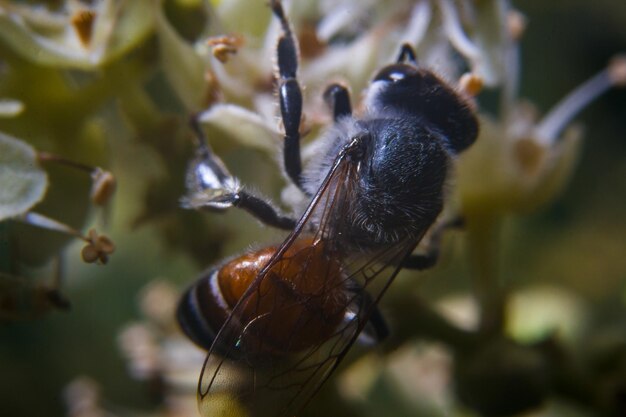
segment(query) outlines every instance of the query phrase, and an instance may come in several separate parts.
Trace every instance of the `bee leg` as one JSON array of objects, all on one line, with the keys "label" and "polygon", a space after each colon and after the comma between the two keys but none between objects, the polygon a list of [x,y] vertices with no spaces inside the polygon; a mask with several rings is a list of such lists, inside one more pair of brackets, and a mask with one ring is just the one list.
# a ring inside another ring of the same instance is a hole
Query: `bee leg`
[{"label": "bee leg", "polygon": [[351,115],[352,113],[350,98],[347,88],[341,84],[333,83],[327,87],[323,95],[324,100],[331,110],[333,114],[334,121],[337,122],[340,118]]},{"label": "bee leg", "polygon": [[[375,345],[381,342],[387,338],[389,334],[389,329],[384,317],[376,305],[373,305],[368,321],[358,338],[359,343],[363,345]],[[373,302],[368,293],[368,298],[370,298],[370,302]]]},{"label": "bee leg", "polygon": [[424,254],[412,254],[408,257],[402,262],[402,267],[407,269],[418,270],[423,270],[432,268],[438,261],[439,253],[438,247],[437,249],[432,249],[428,253]]},{"label": "bee leg", "polygon": [[288,230],[292,230],[295,228],[297,221],[290,217],[282,215],[279,211],[268,202],[258,197],[248,193],[242,190],[237,194],[237,198],[233,201],[233,205],[248,212],[258,220],[267,225],[281,229]]},{"label": "bee leg", "polygon": [[197,148],[196,156],[188,168],[187,177],[187,194],[181,201],[182,206],[189,209],[219,211],[224,211],[232,207],[243,209],[263,223],[281,229],[292,230],[296,224],[296,220],[282,214],[269,202],[246,191],[240,185],[238,179],[232,176],[220,158],[212,151],[196,118],[192,116],[190,124],[195,134]]},{"label": "bee leg", "polygon": [[439,247],[441,242],[441,238],[444,231],[450,229],[458,229],[463,227],[464,223],[463,219],[461,217],[457,217],[449,221],[445,222],[437,226],[437,228],[432,232],[428,250],[423,254],[412,254],[405,259],[401,264],[403,268],[417,270],[423,270],[431,268],[437,263],[439,255]]},{"label": "bee leg", "polygon": [[401,47],[399,55],[397,59],[397,63],[403,63],[408,61],[410,63],[417,66],[417,62],[416,53],[413,47],[409,43],[404,43]]},{"label": "bee leg", "polygon": [[388,337],[389,333],[389,329],[383,316],[375,302],[367,291],[356,280],[349,280],[347,290],[355,295],[348,309],[348,315],[352,317],[356,316],[358,317],[363,316],[368,319],[357,339],[360,344],[368,346],[376,345]]},{"label": "bee leg", "polygon": [[281,4],[279,0],[272,0],[270,5],[274,14],[280,21],[283,33],[279,39],[277,46],[278,82],[278,94],[280,102],[281,116],[285,132],[283,149],[285,170],[290,179],[302,190],[302,176],[301,175],[302,167],[300,151],[300,124],[302,116],[302,92],[296,76],[298,64],[298,55],[296,42]]}]

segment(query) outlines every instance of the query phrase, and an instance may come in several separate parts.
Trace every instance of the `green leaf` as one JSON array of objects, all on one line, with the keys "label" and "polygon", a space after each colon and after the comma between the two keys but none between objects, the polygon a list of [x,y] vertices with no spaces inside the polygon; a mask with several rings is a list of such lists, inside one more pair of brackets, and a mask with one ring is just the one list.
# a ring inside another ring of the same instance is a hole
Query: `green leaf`
[{"label": "green leaf", "polygon": [[22,214],[29,210],[43,198],[47,189],[48,179],[45,171],[38,166],[36,158],[36,152],[34,148],[22,141],[5,134],[0,133],[0,221],[4,219]]}]

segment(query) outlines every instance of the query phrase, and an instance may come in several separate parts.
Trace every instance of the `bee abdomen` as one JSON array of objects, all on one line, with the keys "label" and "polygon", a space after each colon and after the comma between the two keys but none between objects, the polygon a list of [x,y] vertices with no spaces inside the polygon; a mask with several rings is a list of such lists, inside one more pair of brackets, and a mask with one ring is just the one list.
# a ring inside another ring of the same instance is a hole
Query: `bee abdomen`
[{"label": "bee abdomen", "polygon": [[185,291],[178,305],[177,312],[177,319],[180,326],[184,333],[195,343],[206,350],[210,349],[218,331],[226,319],[230,312],[230,308],[225,301],[217,283],[218,269],[211,270]]}]

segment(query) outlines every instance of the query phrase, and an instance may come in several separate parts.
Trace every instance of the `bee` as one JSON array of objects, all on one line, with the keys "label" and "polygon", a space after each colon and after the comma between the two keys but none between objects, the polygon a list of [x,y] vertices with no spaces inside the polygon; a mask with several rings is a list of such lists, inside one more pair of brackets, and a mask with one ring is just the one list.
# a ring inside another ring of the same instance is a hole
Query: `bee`
[{"label": "bee", "polygon": [[196,120],[191,120],[199,141],[196,158],[191,162],[187,180],[188,194],[183,200],[184,207],[202,210],[226,210],[232,207],[242,208],[265,224],[290,231],[286,239],[279,245],[260,248],[229,260],[203,274],[184,294],[178,306],[178,321],[189,338],[209,350],[199,379],[198,394],[200,412],[207,416],[224,412],[257,416],[291,416],[298,412],[320,388],[356,341],[379,342],[388,332],[376,305],[401,268],[421,270],[433,266],[439,254],[435,246],[426,253],[413,253],[442,211],[446,179],[454,157],[475,142],[479,125],[469,100],[428,69],[418,67],[413,47],[403,44],[397,62],[379,69],[368,87],[362,114],[353,114],[348,89],[339,83],[329,85],[323,96],[333,116],[333,124],[322,137],[317,155],[303,168],[300,152],[300,123],[302,116],[302,93],[297,77],[298,47],[280,0],[271,0],[270,8],[282,27],[276,49],[278,96],[284,130],[283,159],[285,173],[300,191],[307,204],[297,220],[282,213],[269,202],[246,191],[210,149]]}]

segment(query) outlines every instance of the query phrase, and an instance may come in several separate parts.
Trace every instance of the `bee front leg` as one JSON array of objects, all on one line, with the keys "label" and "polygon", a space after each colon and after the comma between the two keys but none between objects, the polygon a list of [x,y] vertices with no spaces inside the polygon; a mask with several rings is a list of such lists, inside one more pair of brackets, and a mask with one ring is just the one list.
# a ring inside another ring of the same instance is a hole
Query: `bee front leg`
[{"label": "bee front leg", "polygon": [[295,228],[297,221],[291,217],[281,214],[272,204],[265,200],[242,190],[240,190],[233,202],[234,206],[244,210],[266,225],[286,230],[292,230]]},{"label": "bee front leg", "polygon": [[190,124],[195,134],[197,145],[196,155],[190,164],[187,173],[187,194],[181,200],[181,205],[185,208],[200,210],[224,211],[232,207],[243,209],[263,223],[270,226],[287,230],[293,229],[296,224],[296,220],[288,216],[284,215],[267,200],[245,191],[236,177],[232,176],[221,159],[212,151],[196,118],[192,117]]},{"label": "bee front leg", "polygon": [[336,122],[343,117],[351,116],[352,112],[350,97],[347,88],[340,84],[334,83],[327,87],[323,95],[324,100],[331,110],[333,114],[333,120]]},{"label": "bee front leg", "polygon": [[300,149],[300,124],[302,116],[303,99],[301,89],[297,79],[298,59],[297,44],[281,3],[277,0],[273,0],[270,4],[273,13],[280,21],[283,33],[279,39],[277,46],[278,84],[278,92],[282,122],[285,130],[283,147],[285,171],[291,180],[302,190],[302,167]]}]

